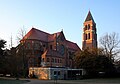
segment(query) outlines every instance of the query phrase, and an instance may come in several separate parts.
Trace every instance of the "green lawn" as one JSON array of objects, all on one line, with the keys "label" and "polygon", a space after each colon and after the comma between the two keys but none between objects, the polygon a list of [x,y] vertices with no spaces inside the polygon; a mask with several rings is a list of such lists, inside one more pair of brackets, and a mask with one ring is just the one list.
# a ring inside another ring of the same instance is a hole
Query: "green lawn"
[{"label": "green lawn", "polygon": [[5,79],[0,79],[0,84],[22,84],[27,82],[29,81],[23,80],[17,80]]}]

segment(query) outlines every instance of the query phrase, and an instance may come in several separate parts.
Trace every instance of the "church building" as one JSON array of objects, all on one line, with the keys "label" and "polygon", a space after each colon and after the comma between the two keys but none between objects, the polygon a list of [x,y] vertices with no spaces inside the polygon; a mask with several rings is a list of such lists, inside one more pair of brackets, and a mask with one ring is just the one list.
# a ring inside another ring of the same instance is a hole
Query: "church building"
[{"label": "church building", "polygon": [[[25,52],[24,59],[28,60],[27,61],[27,66],[29,69],[29,75],[34,74],[40,79],[54,79],[54,76],[57,75],[57,78],[60,79],[67,79],[75,77],[82,75],[86,74],[85,73],[83,69],[76,69],[75,64],[74,66],[75,62],[73,59],[74,59],[74,55],[77,51],[81,51],[81,50],[78,45],[74,42],[72,42],[66,39],[65,35],[64,35],[63,31],[58,32],[51,34],[40,30],[35,28],[32,28],[23,38],[19,43],[23,45],[17,47],[19,47],[19,50],[21,46],[24,46],[24,52]],[[82,48],[83,50],[86,49],[97,48],[97,38],[96,27],[96,23],[95,23],[90,11],[89,11],[84,23],[83,34]],[[22,51],[23,49],[23,48],[21,49]]]},{"label": "church building", "polygon": [[31,67],[67,67],[71,68],[75,67],[73,65],[73,56],[75,52],[80,50],[79,46],[75,43],[70,41],[65,38],[63,31],[61,31],[56,33],[50,34],[43,31],[39,30],[35,28],[32,28],[23,38],[20,42],[25,45],[25,51],[27,52],[26,57],[29,58],[28,61],[28,66]]},{"label": "church building", "polygon": [[[20,42],[23,46],[24,44],[24,59],[28,60],[26,61],[27,65],[26,65],[29,69],[29,75],[31,75],[33,74],[37,76],[37,78],[42,79],[54,79],[54,77],[56,74],[58,79],[63,79],[67,78],[67,79],[71,77],[72,76],[68,74],[72,73],[70,72],[74,70],[74,74],[79,74],[79,73],[83,74],[82,71],[82,69],[75,69],[74,62],[74,56],[75,52],[80,51],[80,50],[79,46],[75,43],[70,41],[65,38],[63,31],[57,32],[52,34],[39,30],[35,28],[32,28],[23,38]],[[23,50],[22,46],[21,49],[22,50]]]}]

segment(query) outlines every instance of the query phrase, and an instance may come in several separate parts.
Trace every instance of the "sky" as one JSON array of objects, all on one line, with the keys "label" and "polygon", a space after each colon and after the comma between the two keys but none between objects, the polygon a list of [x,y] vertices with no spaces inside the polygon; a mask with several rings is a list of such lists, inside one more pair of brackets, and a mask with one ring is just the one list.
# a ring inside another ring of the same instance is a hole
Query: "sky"
[{"label": "sky", "polygon": [[63,31],[65,35],[66,39],[74,42],[78,44],[81,49],[82,47],[82,38],[83,26],[83,22],[84,22],[89,10],[91,11],[93,17],[95,22],[96,22],[97,32],[98,42],[99,44],[99,38],[105,34],[106,33],[110,33],[115,32],[120,34],[120,30],[119,32],[120,26],[120,0],[0,0],[0,38],[6,40],[7,42],[7,47],[9,47],[10,43],[10,39],[12,35],[13,46],[16,46],[17,44],[17,36],[19,32],[19,30],[24,28],[26,31],[27,32],[33,27],[43,31],[47,32],[51,34],[63,30]]}]

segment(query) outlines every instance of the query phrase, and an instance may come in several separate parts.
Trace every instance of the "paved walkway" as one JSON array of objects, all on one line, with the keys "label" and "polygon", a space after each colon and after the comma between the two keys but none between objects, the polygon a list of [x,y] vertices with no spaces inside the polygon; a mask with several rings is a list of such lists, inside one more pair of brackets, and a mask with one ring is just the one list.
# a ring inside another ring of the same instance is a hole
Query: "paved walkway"
[{"label": "paved walkway", "polygon": [[87,81],[83,80],[84,81],[80,80],[57,80],[57,83],[53,80],[40,80],[34,79],[30,79],[31,82],[23,83],[25,84],[120,84],[120,82],[109,82],[111,81],[107,82],[103,82],[105,81],[102,82],[96,81],[97,82],[93,81],[94,82],[90,81],[91,82]]},{"label": "paved walkway", "polygon": [[[26,79],[22,78],[24,79],[20,78],[20,80],[22,80],[31,81],[23,84],[25,84],[120,84],[120,78],[113,78],[109,79],[111,78],[105,79],[93,79],[79,80],[58,80],[57,79],[57,83],[56,82],[56,81],[52,80],[45,80],[31,79]],[[12,78],[2,77],[2,79],[9,79],[14,80],[17,78]]]},{"label": "paved walkway", "polygon": [[[76,83],[75,82],[74,83],[70,81],[65,81],[65,80],[57,80],[57,82],[53,80],[30,80],[31,82],[28,82],[23,84],[80,84],[79,82],[78,83],[77,82]],[[81,84],[82,84],[82,83]]]}]

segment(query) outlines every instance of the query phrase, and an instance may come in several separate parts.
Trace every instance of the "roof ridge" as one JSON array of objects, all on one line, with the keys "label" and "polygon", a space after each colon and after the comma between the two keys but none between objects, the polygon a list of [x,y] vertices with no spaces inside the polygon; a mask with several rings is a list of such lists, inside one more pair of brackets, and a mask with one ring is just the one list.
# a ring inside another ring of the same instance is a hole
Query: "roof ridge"
[{"label": "roof ridge", "polygon": [[72,48],[76,49],[80,49],[78,45],[76,45],[78,44],[71,41],[67,40],[65,41],[68,42],[67,46],[68,44],[70,48],[72,45]]},{"label": "roof ridge", "polygon": [[41,32],[51,35],[58,34],[56,33],[61,33],[61,31],[50,34],[50,33],[40,30],[36,28],[33,28],[30,30],[34,29]]},{"label": "roof ridge", "polygon": [[67,40],[65,40],[72,43],[77,44],[77,43]]},{"label": "roof ridge", "polygon": [[42,30],[35,28],[30,29],[32,30],[32,29],[45,33],[51,35],[50,33],[42,31]]}]

